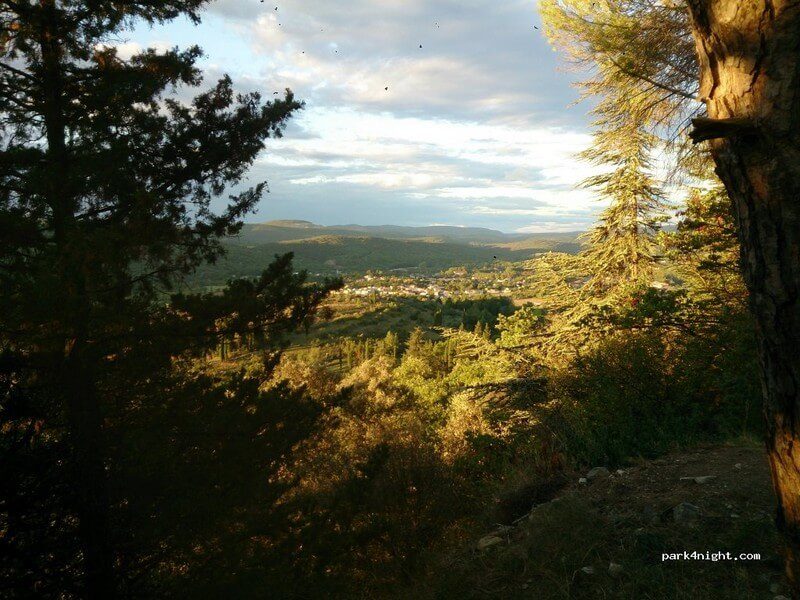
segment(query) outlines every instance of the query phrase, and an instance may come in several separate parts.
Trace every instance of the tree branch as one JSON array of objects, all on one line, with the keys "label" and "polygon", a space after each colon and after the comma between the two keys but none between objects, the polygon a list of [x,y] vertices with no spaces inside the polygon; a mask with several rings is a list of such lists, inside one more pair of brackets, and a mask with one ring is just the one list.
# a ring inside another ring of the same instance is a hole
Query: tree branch
[{"label": "tree branch", "polygon": [[717,119],[705,117],[692,118],[693,130],[688,134],[695,144],[712,139],[729,138],[734,136],[751,135],[757,133],[759,125],[757,119],[745,118],[737,118]]}]

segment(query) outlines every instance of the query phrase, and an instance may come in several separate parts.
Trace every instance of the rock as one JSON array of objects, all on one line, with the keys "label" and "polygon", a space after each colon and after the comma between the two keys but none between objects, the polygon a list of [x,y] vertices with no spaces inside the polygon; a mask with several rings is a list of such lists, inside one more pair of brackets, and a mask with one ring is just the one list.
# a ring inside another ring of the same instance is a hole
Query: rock
[{"label": "rock", "polygon": [[622,565],[614,562],[610,562],[608,570],[609,574],[613,577],[617,577],[623,573],[624,569]]},{"label": "rock", "polygon": [[581,568],[581,572],[586,575],[592,575],[596,572],[593,566],[585,566]]},{"label": "rock", "polygon": [[588,479],[584,477],[581,477],[578,481],[579,484],[584,485],[588,483]]},{"label": "rock", "polygon": [[676,523],[687,524],[695,523],[700,518],[700,510],[698,507],[687,502],[684,502],[673,508],[673,518]]},{"label": "rock", "polygon": [[736,463],[734,466],[735,469],[740,470],[742,468],[742,464],[740,463]]},{"label": "rock", "polygon": [[480,539],[477,544],[477,548],[480,550],[484,550],[493,546],[503,543],[503,539],[494,535],[487,535]]},{"label": "rock", "polygon": [[589,471],[586,475],[586,479],[589,481],[602,478],[606,478],[610,476],[610,472],[607,468],[603,467],[595,467]]},{"label": "rock", "polygon": [[683,481],[692,481],[698,484],[704,484],[716,479],[716,476],[693,476],[691,477],[681,477],[680,480]]},{"label": "rock", "polygon": [[616,472],[616,474],[620,476],[625,474],[625,471],[622,469],[618,469]]},{"label": "rock", "polygon": [[486,537],[492,536],[499,537],[506,535],[514,531],[515,528],[513,526],[507,525],[498,524],[497,528],[489,534],[488,533]]}]

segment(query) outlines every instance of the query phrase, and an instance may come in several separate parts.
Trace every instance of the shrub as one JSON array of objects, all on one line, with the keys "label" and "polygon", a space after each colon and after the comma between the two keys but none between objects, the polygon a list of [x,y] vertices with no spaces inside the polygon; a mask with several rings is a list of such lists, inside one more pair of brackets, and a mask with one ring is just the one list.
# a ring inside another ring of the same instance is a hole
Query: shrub
[{"label": "shrub", "polygon": [[759,397],[754,387],[754,354],[746,352],[747,341],[741,333],[728,332],[727,336],[739,341],[735,359],[719,351],[712,341],[696,339],[682,345],[669,337],[642,333],[620,333],[602,342],[588,353],[575,359],[569,366],[554,373],[549,382],[550,397],[555,401],[546,419],[546,425],[574,461],[583,464],[617,464],[633,456],[654,457],[676,446],[745,429],[749,432],[756,427]]}]

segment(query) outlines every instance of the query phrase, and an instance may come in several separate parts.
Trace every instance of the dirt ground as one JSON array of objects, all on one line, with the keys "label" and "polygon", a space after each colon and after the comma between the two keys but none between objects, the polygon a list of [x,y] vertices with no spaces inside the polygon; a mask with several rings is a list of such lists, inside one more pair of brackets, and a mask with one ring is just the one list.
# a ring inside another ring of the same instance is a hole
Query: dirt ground
[{"label": "dirt ground", "polygon": [[[772,599],[791,596],[784,579],[780,543],[774,524],[774,499],[764,450],[756,444],[704,446],[677,452],[653,461],[634,461],[620,471],[581,482],[588,473],[576,473],[553,500],[537,505],[513,527],[500,528],[477,540],[470,553],[463,553],[447,564],[431,597],[500,598],[606,598],[667,600],[674,599]],[[489,535],[503,540],[490,540]]]},{"label": "dirt ground", "polygon": [[[674,520],[671,510],[685,501],[699,508],[704,522],[717,521],[721,524],[738,519],[761,521],[771,527],[775,504],[765,452],[762,448],[754,446],[711,446],[673,454],[651,461],[642,461],[606,478],[597,479],[590,484],[572,484],[571,491],[588,498],[598,511],[614,520],[625,519],[642,520],[644,524],[667,523]],[[702,484],[688,478],[714,477]]]}]

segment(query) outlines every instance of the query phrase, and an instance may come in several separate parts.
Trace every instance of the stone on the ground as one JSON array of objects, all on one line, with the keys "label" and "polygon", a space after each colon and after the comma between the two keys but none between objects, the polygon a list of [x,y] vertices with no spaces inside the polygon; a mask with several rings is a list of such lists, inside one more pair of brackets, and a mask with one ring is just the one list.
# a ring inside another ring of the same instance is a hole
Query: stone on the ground
[{"label": "stone on the ground", "polygon": [[616,474],[620,476],[625,474],[625,471],[622,469],[617,469]]},{"label": "stone on the ground", "polygon": [[584,477],[581,477],[578,481],[579,484],[584,485],[588,483],[588,479]]},{"label": "stone on the ground", "polygon": [[614,562],[610,562],[608,570],[609,574],[613,577],[619,576],[624,570],[622,565]]},{"label": "stone on the ground", "polygon": [[480,539],[477,544],[477,547],[480,551],[496,545],[503,543],[503,539],[497,536],[493,535],[487,535]]},{"label": "stone on the ground", "polygon": [[581,572],[586,575],[592,575],[596,572],[593,566],[585,566],[581,568]]},{"label": "stone on the ground", "polygon": [[676,523],[688,524],[696,522],[700,516],[700,509],[696,506],[687,502],[684,502],[673,508],[673,518]]},{"label": "stone on the ground", "polygon": [[602,478],[606,478],[610,476],[610,471],[605,467],[595,467],[590,470],[586,475],[586,479],[589,481]]},{"label": "stone on the ground", "polygon": [[717,478],[715,476],[707,475],[709,476],[701,476],[681,477],[680,480],[683,481],[692,481],[698,484],[705,484]]}]

